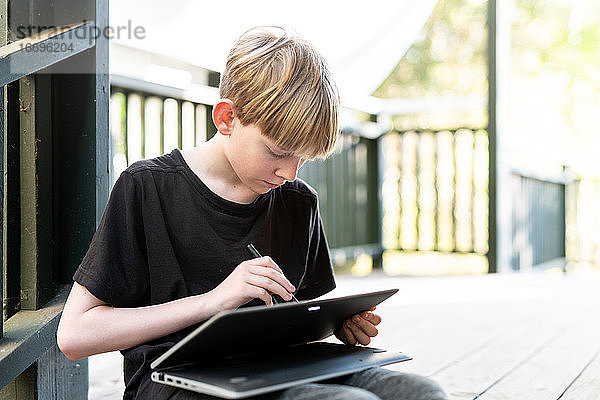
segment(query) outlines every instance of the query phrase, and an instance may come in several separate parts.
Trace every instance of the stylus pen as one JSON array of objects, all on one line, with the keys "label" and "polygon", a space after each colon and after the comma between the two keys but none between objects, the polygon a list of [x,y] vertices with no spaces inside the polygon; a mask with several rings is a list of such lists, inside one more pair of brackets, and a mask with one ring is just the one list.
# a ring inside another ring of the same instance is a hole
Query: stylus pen
[{"label": "stylus pen", "polygon": [[[247,248],[252,255],[253,256],[256,258],[258,258],[262,257],[260,254],[253,245],[251,243],[247,245]],[[292,298],[295,302],[299,302],[296,298],[293,293],[290,293],[292,297]]]}]

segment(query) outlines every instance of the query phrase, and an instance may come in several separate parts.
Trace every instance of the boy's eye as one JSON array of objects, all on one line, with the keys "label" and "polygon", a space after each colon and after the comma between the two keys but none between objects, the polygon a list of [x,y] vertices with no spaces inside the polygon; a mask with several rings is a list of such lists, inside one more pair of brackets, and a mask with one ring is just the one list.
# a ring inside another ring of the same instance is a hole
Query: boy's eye
[{"label": "boy's eye", "polygon": [[285,158],[289,156],[289,154],[285,153],[284,154],[280,154],[275,152],[271,149],[268,146],[267,148],[272,157],[280,159]]},{"label": "boy's eye", "polygon": [[278,154],[271,152],[273,153],[271,153],[273,157],[280,159],[288,157],[287,156],[287,154]]}]

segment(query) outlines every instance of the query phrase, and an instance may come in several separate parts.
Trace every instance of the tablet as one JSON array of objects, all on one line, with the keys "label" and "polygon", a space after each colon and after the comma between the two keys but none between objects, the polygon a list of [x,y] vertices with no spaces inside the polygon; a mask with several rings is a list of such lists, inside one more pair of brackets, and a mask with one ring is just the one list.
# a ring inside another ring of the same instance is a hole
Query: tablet
[{"label": "tablet", "polygon": [[353,315],[371,309],[397,292],[398,288],[321,300],[302,301],[297,303],[284,303],[271,306],[258,306],[220,312],[205,322],[150,364],[153,370],[163,369],[192,364],[212,364],[216,358],[220,358],[281,348],[321,340],[331,335],[347,319]]}]

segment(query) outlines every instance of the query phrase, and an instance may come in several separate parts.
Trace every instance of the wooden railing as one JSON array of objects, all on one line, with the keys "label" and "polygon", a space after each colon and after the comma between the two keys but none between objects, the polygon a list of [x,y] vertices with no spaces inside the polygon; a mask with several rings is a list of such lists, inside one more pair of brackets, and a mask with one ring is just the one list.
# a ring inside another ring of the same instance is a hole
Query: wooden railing
[{"label": "wooden railing", "polygon": [[210,138],[214,134],[215,130],[210,117],[211,107],[204,104],[181,100],[146,92],[134,91],[112,86],[111,91],[111,174],[113,184],[121,171],[134,162],[141,159],[156,157],[176,147],[183,149],[192,147]]},{"label": "wooden railing", "polygon": [[382,251],[379,226],[380,222],[379,175],[378,161],[379,157],[378,140],[368,139],[354,134],[342,133],[337,143],[335,152],[325,160],[316,160],[303,165],[298,174],[319,192],[320,211],[330,246],[334,251],[334,256],[341,262],[352,258],[361,253],[367,253],[379,260]]},{"label": "wooden railing", "polygon": [[553,180],[531,177],[515,171],[511,174],[512,212],[511,243],[509,264],[512,269],[518,271],[538,267],[555,260],[564,260],[566,255],[565,248],[566,217],[565,196],[566,185],[564,180]]},{"label": "wooden railing", "polygon": [[382,156],[382,191],[383,207],[382,242],[385,249],[438,251],[487,254],[488,201],[487,134],[484,130],[459,129],[444,131],[416,131],[392,132],[381,138]]}]

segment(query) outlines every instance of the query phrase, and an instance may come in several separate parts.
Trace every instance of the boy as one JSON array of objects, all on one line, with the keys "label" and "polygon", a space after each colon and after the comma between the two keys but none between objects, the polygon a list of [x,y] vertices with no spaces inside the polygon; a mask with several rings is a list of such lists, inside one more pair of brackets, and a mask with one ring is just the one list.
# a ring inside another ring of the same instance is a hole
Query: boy
[{"label": "boy", "polygon": [[[122,173],[114,187],[102,220],[88,251],[74,276],[75,282],[64,309],[57,335],[59,347],[68,358],[77,359],[98,353],[119,350],[124,354],[125,399],[202,399],[211,397],[154,383],[150,379],[150,363],[190,331],[192,327],[221,311],[247,305],[272,304],[273,294],[289,302],[292,292],[299,300],[317,297],[332,290],[335,286],[329,253],[318,210],[316,192],[296,177],[297,171],[307,159],[326,156],[334,147],[338,126],[338,94],[325,62],[312,46],[279,28],[250,30],[240,38],[230,52],[220,86],[220,99],[213,108],[213,120],[219,132],[213,139],[187,151],[174,150],[170,154],[135,163]],[[316,384],[300,386],[266,397],[319,399],[328,398],[378,399],[372,392],[392,393],[398,384],[408,382],[403,390],[442,393],[435,384],[420,378],[378,369],[350,376],[347,385]],[[371,311],[350,318],[335,334],[345,344],[368,344],[382,318]],[[270,256],[252,259],[245,248],[248,243],[254,243],[261,252]],[[369,391],[349,386],[376,386]]]}]

